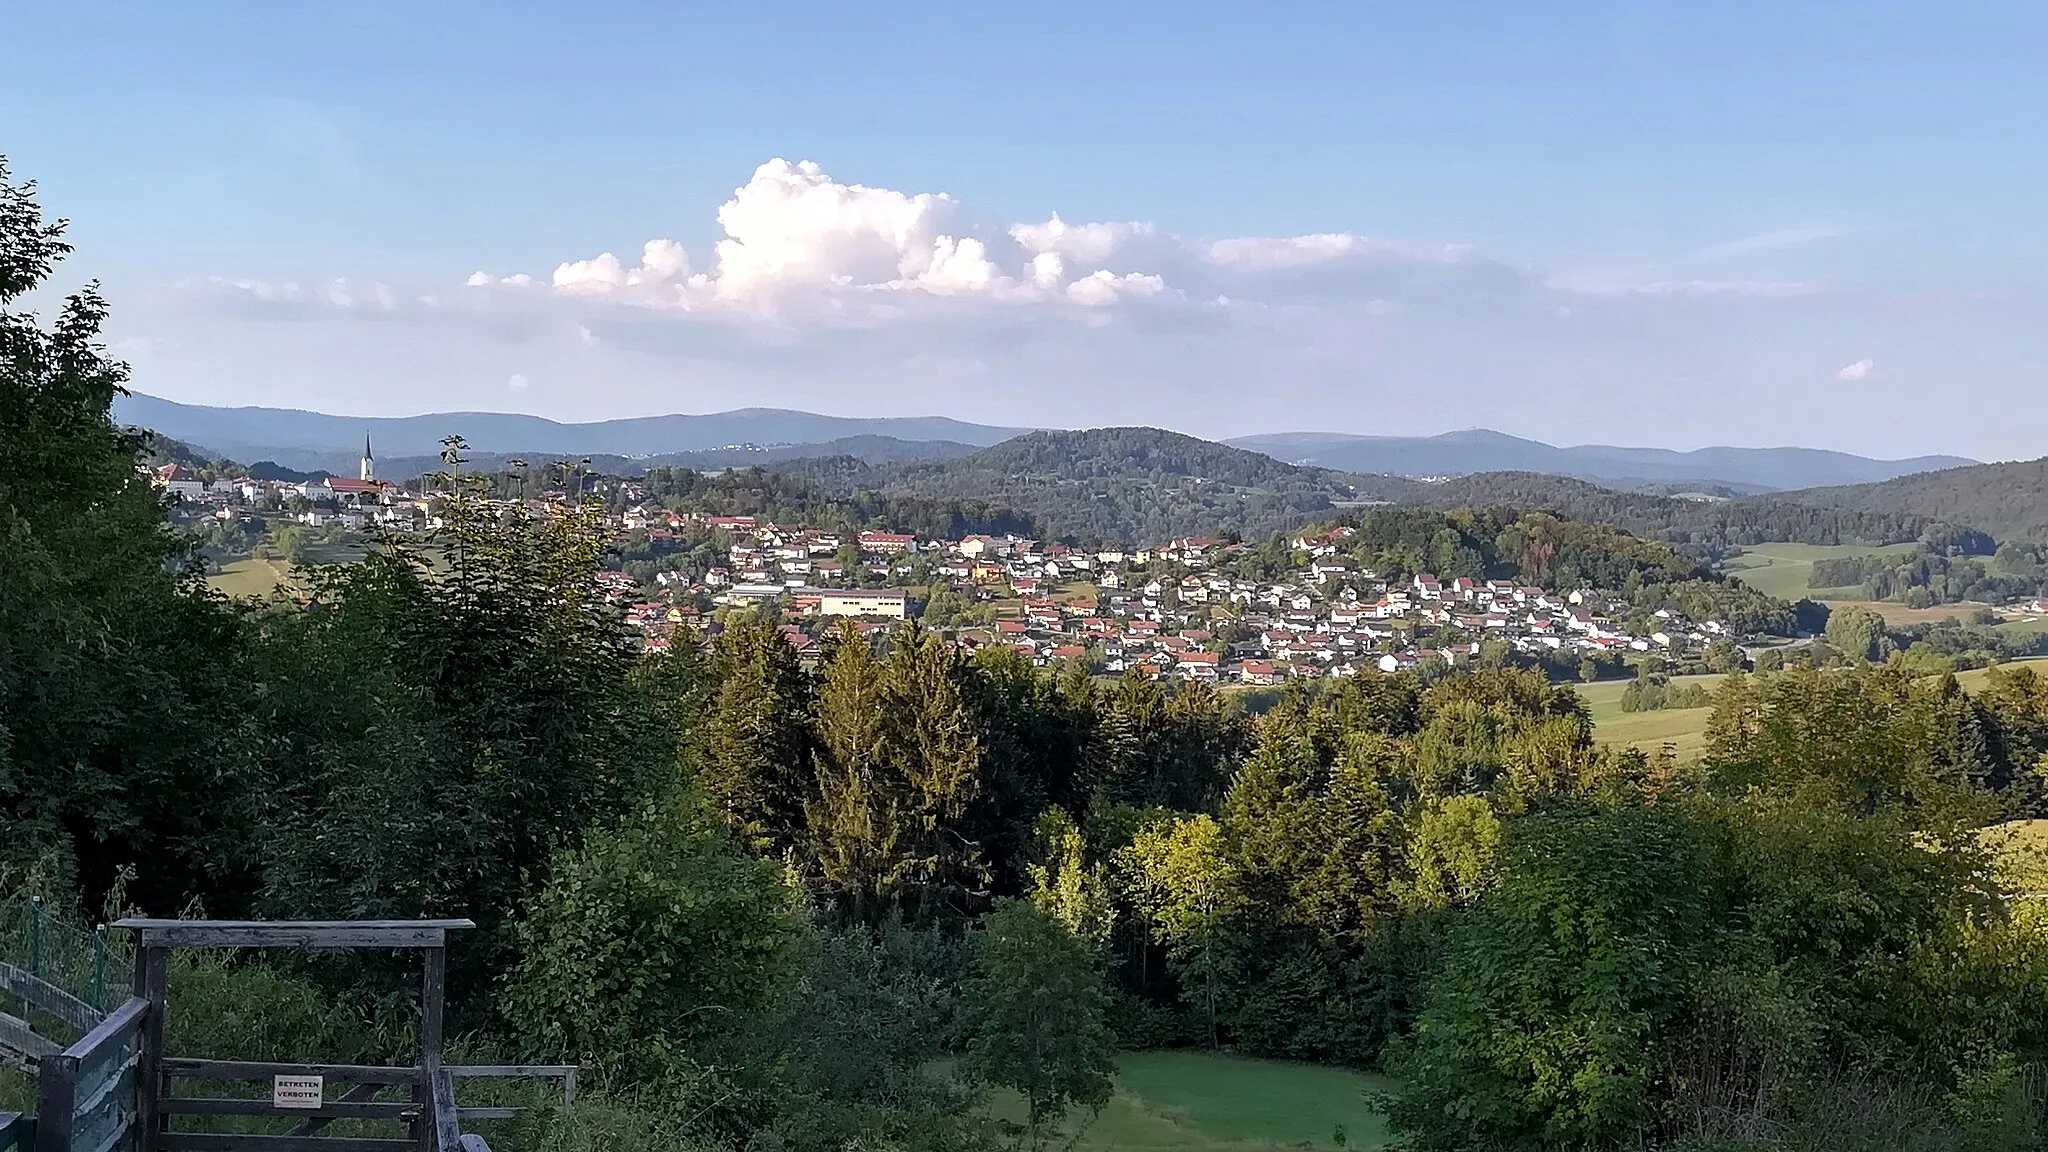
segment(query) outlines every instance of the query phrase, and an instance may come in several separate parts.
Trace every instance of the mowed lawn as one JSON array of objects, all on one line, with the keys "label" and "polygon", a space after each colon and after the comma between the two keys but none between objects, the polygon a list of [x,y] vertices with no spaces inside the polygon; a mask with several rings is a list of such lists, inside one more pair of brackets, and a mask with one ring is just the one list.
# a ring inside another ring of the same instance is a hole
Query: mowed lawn
[{"label": "mowed lawn", "polygon": [[[1120,1056],[1117,1093],[1111,1102],[1079,1132],[1075,1147],[1092,1152],[1217,1152],[1221,1150],[1310,1149],[1380,1149],[1391,1141],[1383,1120],[1370,1106],[1367,1095],[1389,1090],[1393,1083],[1383,1077],[1342,1069],[1197,1052],[1130,1052]],[[997,1103],[1002,1114],[1021,1120],[1021,1102],[1011,1099]]]},{"label": "mowed lawn", "polygon": [[1771,543],[1748,547],[1723,565],[1723,570],[1764,594],[1793,601],[1803,598],[1860,600],[1864,596],[1860,587],[1816,589],[1807,586],[1816,560],[1868,555],[1906,555],[1913,551],[1917,545],[1905,544],[1876,547],[1864,545],[1825,546],[1783,543]]}]

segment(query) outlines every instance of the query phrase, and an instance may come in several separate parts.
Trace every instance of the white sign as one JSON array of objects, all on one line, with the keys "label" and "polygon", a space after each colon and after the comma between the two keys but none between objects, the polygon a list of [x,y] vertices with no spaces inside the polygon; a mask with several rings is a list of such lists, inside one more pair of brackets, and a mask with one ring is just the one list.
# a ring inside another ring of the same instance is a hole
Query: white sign
[{"label": "white sign", "polygon": [[324,1082],[321,1076],[307,1076],[275,1075],[273,1082],[273,1106],[282,1109],[318,1109],[322,1107]]}]

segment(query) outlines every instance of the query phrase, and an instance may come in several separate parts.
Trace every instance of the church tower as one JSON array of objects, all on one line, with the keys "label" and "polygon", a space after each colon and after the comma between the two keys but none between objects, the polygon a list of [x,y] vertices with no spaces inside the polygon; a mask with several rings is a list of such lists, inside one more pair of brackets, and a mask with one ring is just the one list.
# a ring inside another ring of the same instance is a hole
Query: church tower
[{"label": "church tower", "polygon": [[364,482],[372,481],[375,477],[375,462],[373,457],[369,435],[366,433],[365,442],[360,463],[360,472],[359,479]]}]

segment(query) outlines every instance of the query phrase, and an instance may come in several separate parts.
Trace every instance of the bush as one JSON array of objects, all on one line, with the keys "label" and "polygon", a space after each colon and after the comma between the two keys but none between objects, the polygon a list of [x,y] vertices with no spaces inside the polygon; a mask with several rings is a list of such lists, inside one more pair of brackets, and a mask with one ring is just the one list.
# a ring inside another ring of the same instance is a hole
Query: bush
[{"label": "bush", "polygon": [[774,865],[742,856],[690,795],[630,816],[617,830],[592,834],[583,848],[556,860],[553,878],[518,931],[521,959],[507,991],[508,1014],[531,1050],[540,1056],[585,1061],[607,1071],[651,1082],[696,1078],[736,1044],[756,1036],[800,970],[805,928],[793,894]]}]

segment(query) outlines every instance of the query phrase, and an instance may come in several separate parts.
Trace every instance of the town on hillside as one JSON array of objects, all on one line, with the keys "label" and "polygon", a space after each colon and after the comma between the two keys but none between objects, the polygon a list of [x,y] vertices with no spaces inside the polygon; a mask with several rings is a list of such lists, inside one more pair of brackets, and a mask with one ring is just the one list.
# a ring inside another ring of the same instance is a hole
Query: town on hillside
[{"label": "town on hillside", "polygon": [[[1569,673],[1590,666],[1617,675],[1629,653],[1675,654],[1748,640],[1720,619],[1689,619],[1670,608],[1641,611],[1610,591],[1512,581],[1373,571],[1348,561],[1349,526],[1305,530],[1288,539],[1290,570],[1252,575],[1241,562],[1253,546],[1214,538],[1181,538],[1146,547],[1083,548],[1002,534],[939,539],[875,530],[846,533],[743,516],[676,511],[651,500],[641,482],[605,478],[593,490],[609,502],[610,563],[597,579],[650,649],[664,649],[681,633],[709,643],[722,608],[747,605],[781,613],[788,641],[812,659],[840,619],[872,632],[916,616],[966,649],[1005,646],[1040,666],[1071,660],[1093,672],[1220,684],[1272,685],[1296,678],[1342,678],[1370,669],[1393,673],[1433,659],[1459,665],[1495,644]],[[260,531],[265,514],[314,531],[428,533],[443,526],[438,496],[377,478],[367,444],[359,477],[292,482],[221,476],[208,481],[177,465],[155,470],[151,479],[180,500],[182,516]],[[543,518],[565,507],[566,493],[551,490],[522,502]]]}]

